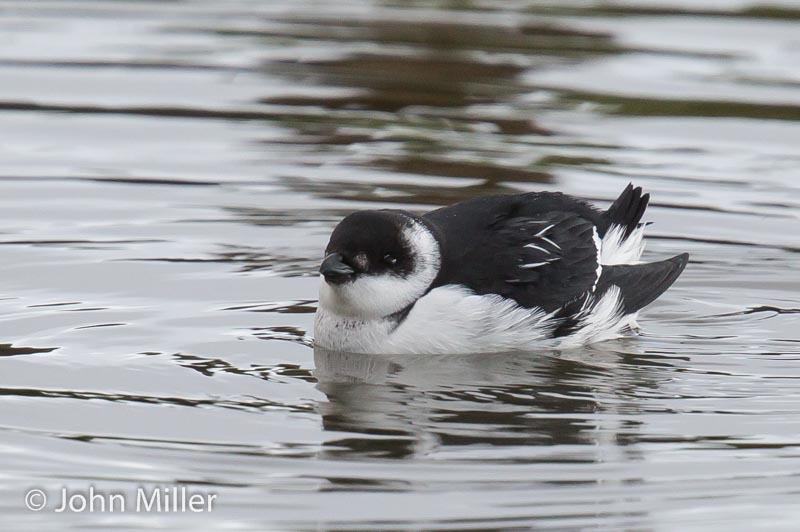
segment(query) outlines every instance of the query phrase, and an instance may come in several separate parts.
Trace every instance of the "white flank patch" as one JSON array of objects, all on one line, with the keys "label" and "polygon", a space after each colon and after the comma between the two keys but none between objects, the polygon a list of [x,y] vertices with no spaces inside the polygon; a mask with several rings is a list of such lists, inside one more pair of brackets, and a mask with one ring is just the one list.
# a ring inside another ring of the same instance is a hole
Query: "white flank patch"
[{"label": "white flank patch", "polygon": [[343,317],[359,320],[381,319],[399,311],[419,298],[429,287],[438,273],[440,265],[440,252],[438,242],[428,229],[418,222],[409,217],[409,223],[403,229],[403,237],[409,245],[411,253],[415,260],[413,271],[405,276],[400,276],[389,273],[378,275],[360,275],[354,281],[339,285],[329,285],[321,276],[320,295],[320,308]]},{"label": "white flank patch", "polygon": [[634,264],[638,263],[644,249],[645,244],[643,239],[644,231],[644,225],[634,230],[628,238],[624,240],[625,227],[615,224],[609,228],[603,238],[602,243],[601,263],[605,265],[626,264]]},{"label": "white flank patch", "polygon": [[575,333],[562,339],[558,346],[563,348],[580,346],[588,343],[601,341],[619,337],[635,318],[635,315],[624,315],[621,306],[621,292],[618,286],[611,286],[598,301],[588,297],[579,315],[579,328]]}]

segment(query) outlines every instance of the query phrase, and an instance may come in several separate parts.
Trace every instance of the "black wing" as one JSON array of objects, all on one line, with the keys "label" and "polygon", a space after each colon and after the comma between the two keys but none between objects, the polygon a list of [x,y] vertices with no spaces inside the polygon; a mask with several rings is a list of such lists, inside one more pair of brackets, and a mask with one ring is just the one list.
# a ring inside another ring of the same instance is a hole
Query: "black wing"
[{"label": "black wing", "polygon": [[598,254],[595,242],[596,226],[589,218],[601,217],[600,213],[584,203],[560,194],[533,193],[510,196],[489,196],[437,210],[422,216],[436,232],[443,248],[442,268],[432,288],[449,284],[463,284],[479,294],[497,294],[510,299],[527,308],[540,307],[549,312],[593,290],[598,280]]}]

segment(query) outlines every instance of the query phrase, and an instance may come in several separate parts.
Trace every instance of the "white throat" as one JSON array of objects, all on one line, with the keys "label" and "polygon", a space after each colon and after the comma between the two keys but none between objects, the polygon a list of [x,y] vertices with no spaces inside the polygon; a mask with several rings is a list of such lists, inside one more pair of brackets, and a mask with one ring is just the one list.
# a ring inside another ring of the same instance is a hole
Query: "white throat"
[{"label": "white throat", "polygon": [[441,261],[438,241],[427,227],[412,218],[408,217],[408,223],[402,228],[402,237],[406,242],[414,259],[413,270],[404,276],[388,273],[377,275],[360,275],[354,281],[339,285],[331,285],[321,277],[319,306],[324,311],[344,317],[362,321],[381,319],[398,312],[417,300],[427,291],[439,272]]}]

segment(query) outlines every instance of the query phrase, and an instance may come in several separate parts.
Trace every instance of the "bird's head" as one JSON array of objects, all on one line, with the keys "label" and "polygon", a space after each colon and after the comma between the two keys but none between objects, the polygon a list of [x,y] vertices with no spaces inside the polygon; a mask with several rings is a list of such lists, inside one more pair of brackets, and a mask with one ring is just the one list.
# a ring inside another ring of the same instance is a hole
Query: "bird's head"
[{"label": "bird's head", "polygon": [[414,215],[400,210],[357,211],[343,219],[332,233],[319,271],[322,277],[320,292],[320,306],[329,312],[361,319],[375,319],[388,316],[398,312],[414,302],[424,294],[438,274],[440,263],[439,244],[430,229]]}]

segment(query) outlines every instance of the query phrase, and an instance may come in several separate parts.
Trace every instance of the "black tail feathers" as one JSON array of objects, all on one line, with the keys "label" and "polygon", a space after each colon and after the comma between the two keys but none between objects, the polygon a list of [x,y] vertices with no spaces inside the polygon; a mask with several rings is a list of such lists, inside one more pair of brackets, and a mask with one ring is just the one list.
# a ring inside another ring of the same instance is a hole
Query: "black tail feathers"
[{"label": "black tail feathers", "polygon": [[642,194],[642,187],[634,187],[630,182],[621,194],[604,214],[604,218],[608,221],[608,228],[613,224],[619,225],[625,227],[625,231],[624,238],[626,238],[636,229],[640,226],[642,217],[648,204],[650,196],[649,194]]},{"label": "black tail feathers", "polygon": [[604,266],[597,288],[599,293],[614,285],[619,287],[622,297],[622,309],[625,314],[636,312],[651,303],[667,290],[681,274],[688,263],[689,257],[688,252],[662,261],[644,264]]},{"label": "black tail feathers", "polygon": [[[654,301],[670,287],[680,275],[687,265],[689,258],[688,252],[663,261],[645,264],[604,266],[595,292],[599,296],[613,286],[617,286],[621,293],[621,314],[626,315],[636,312]],[[553,332],[553,337],[560,337],[570,335],[581,326],[580,316],[584,306],[585,298],[578,298],[561,308],[555,316],[560,322]]]}]

